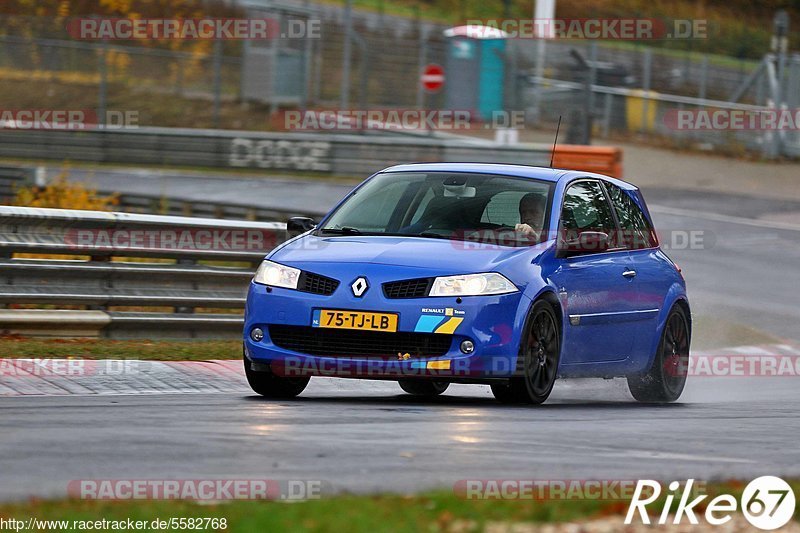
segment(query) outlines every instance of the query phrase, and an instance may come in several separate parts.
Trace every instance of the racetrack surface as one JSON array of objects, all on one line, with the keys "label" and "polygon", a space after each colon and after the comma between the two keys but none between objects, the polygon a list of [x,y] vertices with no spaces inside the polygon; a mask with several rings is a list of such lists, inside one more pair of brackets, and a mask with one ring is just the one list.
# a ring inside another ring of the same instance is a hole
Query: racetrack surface
[{"label": "racetrack surface", "polygon": [[396,383],[314,378],[303,396],[293,401],[267,401],[247,391],[193,394],[19,397],[2,399],[0,454],[0,500],[66,495],[68,481],[87,479],[234,479],[319,480],[335,491],[398,492],[450,487],[461,479],[607,480],[712,478],[800,475],[797,447],[800,401],[796,378],[714,378],[693,379],[680,403],[662,406],[639,405],[629,398],[623,380],[579,380],[559,382],[549,403],[538,407],[508,407],[494,401],[487,386],[453,385],[443,397],[423,402],[402,394]]},{"label": "racetrack surface", "polygon": [[[579,380],[558,383],[550,402],[540,407],[506,407],[495,402],[486,386],[452,386],[444,397],[424,403],[402,394],[396,383],[316,379],[297,401],[268,401],[252,395],[243,385],[215,393],[173,394],[167,389],[146,394],[91,395],[0,398],[0,499],[63,495],[70,479],[152,479],[251,478],[324,480],[336,491],[409,491],[427,488],[448,488],[461,479],[636,479],[644,477],[667,479],[753,478],[760,475],[799,476],[800,468],[797,440],[800,433],[800,377],[751,378],[692,378],[680,403],[666,406],[641,406],[630,399],[623,380]],[[800,204],[791,199],[750,201],[723,192],[644,189],[669,255],[683,268],[696,321],[694,349],[720,352],[725,346],[800,344],[800,306],[797,298],[800,285]],[[209,195],[220,186],[243,199],[253,184],[228,178],[222,183],[207,182]],[[691,247],[672,246],[671,237],[687,231],[702,231],[704,245]],[[321,197],[311,184],[302,193],[329,204],[345,193],[346,186],[334,185]],[[191,181],[169,180],[178,187],[192,188]]]}]

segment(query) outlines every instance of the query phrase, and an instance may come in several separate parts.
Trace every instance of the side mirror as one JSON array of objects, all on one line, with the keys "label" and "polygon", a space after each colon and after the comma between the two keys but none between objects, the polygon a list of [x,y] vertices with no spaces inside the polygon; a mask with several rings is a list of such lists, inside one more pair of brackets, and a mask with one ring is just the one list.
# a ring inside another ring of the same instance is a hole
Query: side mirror
[{"label": "side mirror", "polygon": [[583,231],[574,239],[559,242],[558,257],[562,258],[567,257],[604,252],[608,250],[610,246],[610,239],[607,233],[595,231]]},{"label": "side mirror", "polygon": [[292,238],[311,230],[315,228],[316,224],[313,219],[306,217],[293,217],[288,220],[286,229],[288,238]]}]

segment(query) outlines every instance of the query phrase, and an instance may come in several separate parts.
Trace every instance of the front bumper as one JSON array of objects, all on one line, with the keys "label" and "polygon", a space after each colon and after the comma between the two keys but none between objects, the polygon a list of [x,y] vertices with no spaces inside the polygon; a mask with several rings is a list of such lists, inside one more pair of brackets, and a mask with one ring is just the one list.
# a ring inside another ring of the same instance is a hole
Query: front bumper
[{"label": "front bumper", "polygon": [[[531,302],[520,292],[503,295],[462,297],[460,304],[456,297],[433,297],[406,299],[386,299],[378,287],[361,298],[354,297],[346,286],[329,297],[251,283],[247,299],[243,337],[245,353],[255,367],[264,366],[279,375],[294,376],[324,376],[390,379],[421,377],[456,379],[484,379],[509,377],[515,369],[522,328]],[[286,349],[275,344],[269,334],[269,325],[311,326],[314,311],[319,309],[338,309],[395,313],[399,315],[398,332],[432,332],[441,327],[450,338],[450,346],[445,354],[434,357],[425,357],[412,354],[405,360],[395,352],[379,356],[333,356],[311,355]],[[459,346],[467,338],[474,343],[474,352],[463,354]],[[264,338],[257,342],[250,337],[250,332],[257,327],[263,330]]]}]

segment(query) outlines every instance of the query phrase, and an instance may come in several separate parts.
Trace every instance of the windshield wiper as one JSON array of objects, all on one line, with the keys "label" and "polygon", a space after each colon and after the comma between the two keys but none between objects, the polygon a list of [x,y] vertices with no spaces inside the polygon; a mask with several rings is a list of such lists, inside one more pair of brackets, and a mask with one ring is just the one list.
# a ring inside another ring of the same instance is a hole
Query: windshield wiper
[{"label": "windshield wiper", "polygon": [[432,232],[422,231],[424,232],[414,233],[392,232],[380,233],[379,235],[385,236],[404,237],[415,237],[430,238],[447,239],[451,238],[442,234]]},{"label": "windshield wiper", "polygon": [[320,233],[328,234],[345,235],[357,235],[362,234],[362,231],[353,227],[346,226],[338,228],[324,228],[320,230]]},{"label": "windshield wiper", "polygon": [[450,240],[449,239],[451,238],[447,236],[442,234],[431,232],[419,232],[421,233],[414,234],[410,234],[410,236],[418,237],[431,238],[446,239]]}]

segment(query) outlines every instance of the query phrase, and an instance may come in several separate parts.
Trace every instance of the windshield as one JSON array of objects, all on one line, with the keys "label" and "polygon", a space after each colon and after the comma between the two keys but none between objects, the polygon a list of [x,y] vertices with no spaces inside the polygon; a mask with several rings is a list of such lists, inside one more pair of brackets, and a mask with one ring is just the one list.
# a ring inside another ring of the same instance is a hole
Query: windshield
[{"label": "windshield", "polygon": [[530,245],[541,241],[547,232],[546,222],[549,214],[552,183],[525,178],[465,173],[383,173],[372,178],[343,203],[317,231],[322,235],[403,235],[430,238],[442,238],[497,243],[511,246]]}]

